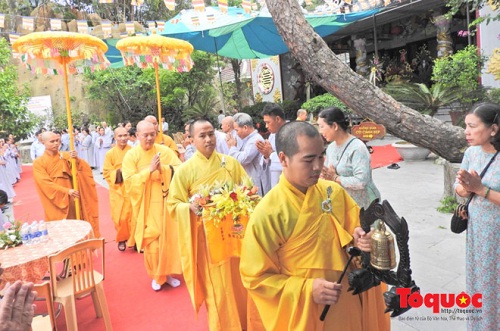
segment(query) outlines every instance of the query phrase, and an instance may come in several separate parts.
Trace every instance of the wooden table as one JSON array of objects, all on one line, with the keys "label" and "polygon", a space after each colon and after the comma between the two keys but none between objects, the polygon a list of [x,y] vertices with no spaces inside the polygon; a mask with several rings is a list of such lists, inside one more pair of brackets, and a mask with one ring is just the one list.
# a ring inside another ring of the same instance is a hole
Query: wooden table
[{"label": "wooden table", "polygon": [[47,241],[29,245],[22,245],[4,250],[0,250],[0,263],[4,271],[1,277],[0,290],[4,287],[7,282],[13,282],[17,280],[21,280],[35,283],[41,280],[49,270],[49,261],[48,256],[67,248],[78,242],[95,237],[90,223],[78,220],[62,220],[60,221],[52,221],[46,222],[49,235]]}]

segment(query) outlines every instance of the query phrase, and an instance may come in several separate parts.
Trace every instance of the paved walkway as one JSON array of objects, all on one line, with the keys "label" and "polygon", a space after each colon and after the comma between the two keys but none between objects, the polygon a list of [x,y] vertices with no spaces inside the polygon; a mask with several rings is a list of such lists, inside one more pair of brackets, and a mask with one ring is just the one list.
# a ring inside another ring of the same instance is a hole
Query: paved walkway
[{"label": "paved walkway", "polygon": [[[384,167],[373,170],[374,181],[381,193],[383,200],[388,200],[396,213],[408,222],[410,234],[409,241],[412,275],[416,283],[420,288],[422,296],[428,293],[451,293],[458,294],[465,290],[465,232],[459,235],[452,233],[449,229],[451,214],[444,214],[437,211],[441,199],[443,195],[444,175],[443,166],[437,163],[434,157],[420,162],[399,162],[400,169],[394,170]],[[433,314],[432,309],[423,306],[419,308],[413,308],[404,314],[392,319],[392,330],[400,331],[419,330],[452,330],[457,331],[466,330],[465,314]],[[369,143],[369,145],[381,145],[392,143],[397,138],[390,137]]]},{"label": "paved walkway", "polygon": [[[374,180],[382,195],[382,200],[388,200],[397,214],[407,220],[410,232],[409,244],[413,279],[420,288],[423,295],[430,293],[446,294],[450,293],[457,294],[465,290],[465,233],[459,235],[451,233],[449,229],[450,214],[444,214],[437,211],[443,192],[444,174],[442,165],[438,164],[434,158],[430,158],[425,161],[419,162],[399,162],[400,169],[394,170],[384,167],[373,170]],[[431,308],[424,307],[414,308],[402,315],[392,319],[392,330],[399,331],[421,330],[432,331],[450,330],[459,331],[466,330],[465,314],[433,313]],[[369,145],[384,145],[394,142],[397,138],[389,136],[385,138],[370,142]],[[107,188],[107,184],[98,172],[94,170],[94,177],[98,183]]]}]

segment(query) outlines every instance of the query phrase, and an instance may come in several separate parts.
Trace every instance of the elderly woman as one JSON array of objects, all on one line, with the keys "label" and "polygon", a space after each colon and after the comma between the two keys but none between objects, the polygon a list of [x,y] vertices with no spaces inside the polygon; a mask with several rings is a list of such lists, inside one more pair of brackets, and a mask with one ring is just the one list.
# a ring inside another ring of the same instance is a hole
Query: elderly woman
[{"label": "elderly woman", "polygon": [[[468,221],[466,251],[466,277],[467,293],[471,294],[482,293],[482,314],[471,314],[468,324],[468,330],[498,330],[500,323],[500,315],[498,311],[500,304],[500,247],[497,243],[500,239],[500,156],[498,152],[500,148],[500,106],[488,103],[481,103],[472,108],[471,112],[465,117],[465,136],[470,146],[465,152],[455,185],[456,193],[463,197],[468,197],[471,193],[475,194],[468,207]],[[489,166],[482,177],[480,175],[489,163]]]}]

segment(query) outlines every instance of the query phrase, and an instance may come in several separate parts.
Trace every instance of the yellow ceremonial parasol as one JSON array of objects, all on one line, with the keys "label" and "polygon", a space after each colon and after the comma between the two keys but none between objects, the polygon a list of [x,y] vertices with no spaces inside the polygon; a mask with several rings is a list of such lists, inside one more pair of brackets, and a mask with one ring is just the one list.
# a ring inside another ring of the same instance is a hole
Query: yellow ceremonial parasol
[{"label": "yellow ceremonial parasol", "polygon": [[[98,38],[88,35],[79,33],[47,31],[45,32],[37,32],[26,35],[16,40],[13,45],[13,50],[21,55],[21,60],[33,73],[56,74],[63,73],[64,79],[66,104],[68,127],[68,132],[70,136],[70,149],[74,152],[74,144],[73,127],[70,106],[70,101],[68,85],[68,72],[72,74],[81,73],[85,70],[89,70],[104,69],[109,66],[109,62],[104,54],[108,48],[106,44]],[[78,191],[78,187],[76,165],[76,160],[72,158],[72,172],[73,188]],[[79,199],[75,199],[76,218],[80,220],[80,206]]]},{"label": "yellow ceremonial parasol", "polygon": [[[162,117],[161,110],[159,76],[159,66],[165,69],[181,72],[188,72],[192,67],[193,63],[190,55],[193,51],[193,46],[189,43],[182,40],[155,35],[149,36],[138,36],[128,37],[121,40],[116,44],[116,48],[120,50],[124,59],[125,65],[136,65],[141,68],[155,68],[155,73],[157,96],[158,122],[160,123]],[[159,132],[161,138],[163,139],[161,128]]]}]

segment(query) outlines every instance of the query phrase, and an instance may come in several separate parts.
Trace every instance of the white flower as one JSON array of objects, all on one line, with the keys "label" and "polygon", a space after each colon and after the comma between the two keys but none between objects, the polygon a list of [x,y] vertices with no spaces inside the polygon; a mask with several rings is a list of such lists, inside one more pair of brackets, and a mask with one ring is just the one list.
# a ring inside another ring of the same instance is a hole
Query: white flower
[{"label": "white flower", "polygon": [[17,238],[15,235],[10,235],[9,237],[13,243],[14,242],[15,242]]}]

